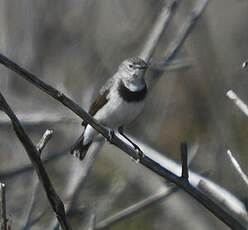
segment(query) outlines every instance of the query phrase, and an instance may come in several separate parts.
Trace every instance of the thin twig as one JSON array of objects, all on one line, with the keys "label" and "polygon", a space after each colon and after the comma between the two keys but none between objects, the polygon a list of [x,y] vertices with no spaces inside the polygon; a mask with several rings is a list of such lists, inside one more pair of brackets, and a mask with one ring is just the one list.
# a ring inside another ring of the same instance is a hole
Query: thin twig
[{"label": "thin twig", "polygon": [[161,12],[156,21],[149,36],[139,57],[143,59],[144,61],[149,62],[150,59],[154,52],[155,48],[156,48],[161,37],[175,11],[177,7],[180,0],[171,0],[168,5],[166,5],[162,8]]},{"label": "thin twig", "polygon": [[182,169],[181,178],[186,181],[188,182],[189,175],[188,172],[188,155],[187,144],[188,143],[185,142],[181,143],[180,150],[181,148],[181,157]]},{"label": "thin twig", "polygon": [[248,116],[248,107],[237,95],[233,90],[229,90],[226,94],[228,98],[232,100],[241,111],[247,116]]},{"label": "thin twig", "polygon": [[143,157],[137,156],[137,152],[129,145],[122,140],[115,134],[109,136],[109,129],[100,124],[84,110],[78,105],[69,98],[51,86],[45,83],[6,57],[0,54],[0,62],[17,73],[25,79],[51,96],[68,108],[80,117],[87,123],[89,124],[106,138],[109,142],[113,144],[123,151],[136,160],[139,160],[139,163],[145,166],[151,170],[155,173],[161,176],[171,182],[177,185],[193,197],[200,203],[210,211],[217,217],[227,225],[234,229],[245,229],[243,225],[236,218],[232,216],[224,209],[216,204],[204,194],[198,190],[193,186],[189,183],[184,183],[181,178],[176,175],[170,171],[160,165],[160,163],[153,160],[143,153]]},{"label": "thin twig", "polygon": [[232,163],[234,167],[240,176],[243,180],[245,183],[247,187],[248,185],[248,178],[246,174],[245,174],[237,161],[232,154],[233,153],[229,150],[227,150],[227,155],[229,156],[230,160]]},{"label": "thin twig", "polygon": [[0,104],[2,109],[10,119],[12,122],[13,127],[16,134],[23,145],[29,157],[38,176],[41,183],[46,191],[47,197],[53,209],[57,216],[59,222],[62,228],[62,229],[67,230],[71,229],[71,228],[67,220],[63,203],[57,194],[51,183],[49,178],[43,165],[39,156],[39,152],[37,151],[36,147],[26,133],[23,128],[18,119],[12,110],[7,103],[5,99],[1,93],[0,94]]},{"label": "thin twig", "polygon": [[6,188],[5,184],[1,183],[0,184],[0,230],[7,230],[7,225],[6,208]]},{"label": "thin twig", "polygon": [[144,210],[144,208],[146,208],[157,203],[163,199],[166,199],[176,192],[179,189],[176,187],[172,187],[168,189],[164,189],[156,194],[152,195],[147,198],[136,203],[126,208],[103,220],[96,224],[96,228],[94,229],[103,229],[108,228],[114,224],[118,222],[127,218],[132,215],[132,216],[140,211]]},{"label": "thin twig", "polygon": [[166,54],[162,61],[156,62],[152,62],[151,67],[158,68],[159,68],[168,64],[175,56],[176,55],[186,39],[193,29],[201,15],[208,3],[208,0],[199,0],[195,7],[194,8],[186,19],[184,23],[179,30],[178,34],[177,35],[173,40],[169,46],[166,52]]},{"label": "thin twig", "polygon": [[38,152],[39,152],[39,156],[40,155],[42,151],[52,137],[53,133],[53,130],[47,129],[40,140],[36,147]]}]

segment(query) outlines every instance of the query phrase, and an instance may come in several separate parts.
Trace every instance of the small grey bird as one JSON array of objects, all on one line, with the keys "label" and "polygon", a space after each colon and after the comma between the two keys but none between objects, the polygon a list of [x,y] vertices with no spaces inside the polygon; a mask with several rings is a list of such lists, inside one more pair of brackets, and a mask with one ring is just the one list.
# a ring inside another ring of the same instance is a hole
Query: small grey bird
[{"label": "small grey bird", "polygon": [[[144,78],[145,71],[148,67],[148,64],[140,58],[136,57],[125,59],[122,63],[121,63],[117,71],[112,78],[110,78],[100,90],[98,95],[94,102],[90,107],[89,114],[95,118],[99,123],[112,129],[119,129],[119,131],[135,148],[139,148],[134,143],[123,134],[123,126],[134,120],[141,112],[143,108],[147,92],[147,87]],[[83,133],[73,146],[71,150],[71,154],[75,155],[81,160],[84,158],[94,138],[98,133],[95,129],[83,123],[84,129]]]}]

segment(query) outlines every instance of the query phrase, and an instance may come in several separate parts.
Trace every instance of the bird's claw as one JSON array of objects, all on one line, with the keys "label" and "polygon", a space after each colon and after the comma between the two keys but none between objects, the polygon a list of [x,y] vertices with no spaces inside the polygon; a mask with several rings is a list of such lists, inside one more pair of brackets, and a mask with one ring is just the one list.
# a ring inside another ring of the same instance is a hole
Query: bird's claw
[{"label": "bird's claw", "polygon": [[70,152],[73,157],[78,158],[81,162],[83,160],[85,155],[81,152],[79,150],[75,150]]},{"label": "bird's claw", "polygon": [[114,136],[114,130],[110,128],[108,130],[108,141],[111,142],[112,142],[112,140]]},{"label": "bird's claw", "polygon": [[134,147],[136,154],[136,161],[135,159],[136,163],[139,163],[144,156],[144,154],[142,150],[135,144],[134,143]]}]

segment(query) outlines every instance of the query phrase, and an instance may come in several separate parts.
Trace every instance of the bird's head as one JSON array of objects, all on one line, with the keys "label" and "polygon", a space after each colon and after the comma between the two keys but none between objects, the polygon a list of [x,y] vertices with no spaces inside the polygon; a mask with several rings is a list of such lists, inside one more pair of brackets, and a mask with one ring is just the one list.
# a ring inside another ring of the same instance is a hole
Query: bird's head
[{"label": "bird's head", "polygon": [[148,67],[148,65],[145,61],[140,58],[136,57],[131,57],[133,58],[129,58],[123,61],[119,67],[119,69],[118,71],[122,80],[127,87],[131,90],[134,91],[138,90],[143,87],[145,83],[144,78],[145,71]]}]

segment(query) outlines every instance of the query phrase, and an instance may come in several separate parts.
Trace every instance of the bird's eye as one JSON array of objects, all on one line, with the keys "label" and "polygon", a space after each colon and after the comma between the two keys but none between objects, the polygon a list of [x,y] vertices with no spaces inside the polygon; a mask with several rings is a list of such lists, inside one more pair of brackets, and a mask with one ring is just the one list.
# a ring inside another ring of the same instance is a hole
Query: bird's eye
[{"label": "bird's eye", "polygon": [[129,64],[129,68],[133,68],[133,65],[131,64]]}]

